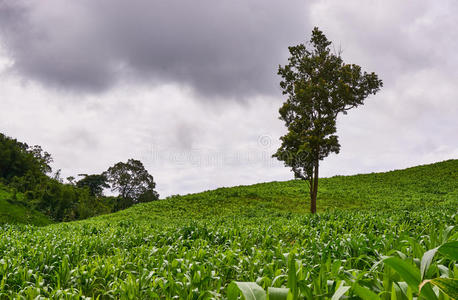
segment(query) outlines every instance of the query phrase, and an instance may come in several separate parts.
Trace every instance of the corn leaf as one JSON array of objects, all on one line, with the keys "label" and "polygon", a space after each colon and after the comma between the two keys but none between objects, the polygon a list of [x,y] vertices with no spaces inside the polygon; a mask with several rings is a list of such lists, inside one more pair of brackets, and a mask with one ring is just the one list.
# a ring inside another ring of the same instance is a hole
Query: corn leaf
[{"label": "corn leaf", "polygon": [[331,300],[339,300],[350,288],[349,286],[345,286],[342,284],[341,284],[332,297]]},{"label": "corn leaf", "polygon": [[458,241],[453,241],[444,244],[439,247],[438,250],[440,253],[454,260],[458,260]]},{"label": "corn leaf", "polygon": [[243,299],[248,300],[266,300],[266,294],[264,290],[260,286],[253,282],[239,282],[233,281],[228,287],[227,292],[228,300],[236,300],[241,293]]},{"label": "corn leaf", "polygon": [[280,288],[270,287],[269,286],[267,295],[268,293],[267,299],[270,300],[289,300],[293,299],[293,297],[291,293],[289,288]]},{"label": "corn leaf", "polygon": [[367,288],[365,287],[363,287],[357,284],[354,284],[353,289],[358,296],[364,300],[376,300],[381,298],[376,294]]},{"label": "corn leaf", "polygon": [[436,286],[445,294],[450,297],[454,299],[458,299],[458,279],[444,278],[435,278],[435,279],[423,281],[420,286],[420,290],[423,291],[423,289],[429,286],[428,283]]},{"label": "corn leaf", "polygon": [[424,279],[426,272],[431,264],[432,261],[438,249],[439,248],[434,248],[424,253],[421,260],[421,268],[420,266],[421,274],[421,279]]}]

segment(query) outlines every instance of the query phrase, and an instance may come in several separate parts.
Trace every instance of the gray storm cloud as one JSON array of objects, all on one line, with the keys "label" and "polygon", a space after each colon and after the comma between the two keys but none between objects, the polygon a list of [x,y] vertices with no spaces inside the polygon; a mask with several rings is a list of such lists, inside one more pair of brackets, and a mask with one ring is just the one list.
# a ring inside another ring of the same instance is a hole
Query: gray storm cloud
[{"label": "gray storm cloud", "polygon": [[[276,72],[278,64],[285,64],[288,56],[287,46],[308,40],[313,26],[318,26],[335,45],[342,48],[344,62],[359,64],[364,70],[376,72],[384,82],[384,88],[375,96],[368,98],[364,105],[338,118],[338,133],[342,147],[341,154],[327,157],[320,172],[323,176],[383,171],[458,157],[457,121],[458,109],[458,17],[457,0],[429,1],[425,0],[387,1],[348,0],[299,1],[249,0],[150,0],[82,0],[72,1],[0,0],[0,127],[4,133],[29,143],[41,145],[54,156],[55,169],[61,168],[65,176],[83,173],[98,173],[117,162],[133,158],[141,159],[156,178],[160,195],[195,192],[218,187],[292,178],[291,172],[271,157],[286,129],[278,118],[278,109],[284,99],[280,94]],[[259,142],[266,135],[273,144]],[[204,101],[232,99],[242,101]]]},{"label": "gray storm cloud", "polygon": [[15,72],[26,78],[65,90],[88,92],[99,92],[107,90],[119,81],[142,80],[158,84],[171,82],[191,87],[197,94],[214,98],[238,98],[258,94],[271,94],[278,91],[276,73],[278,64],[283,63],[287,53],[285,46],[305,40],[308,31],[306,6],[303,1],[295,0],[286,2],[259,0],[214,1],[210,0],[182,1],[177,0],[157,1],[136,0],[132,1],[113,0],[49,1],[44,2],[26,0],[14,1],[0,1],[0,38],[14,63],[10,71]]}]

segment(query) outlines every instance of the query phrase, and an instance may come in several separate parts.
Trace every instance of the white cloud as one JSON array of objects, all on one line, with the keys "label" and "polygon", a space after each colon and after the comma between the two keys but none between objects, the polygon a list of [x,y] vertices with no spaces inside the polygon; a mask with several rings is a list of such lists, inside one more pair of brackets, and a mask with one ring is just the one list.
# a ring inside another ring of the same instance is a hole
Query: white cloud
[{"label": "white cloud", "polygon": [[[151,85],[135,76],[117,79],[111,89],[96,93],[74,93],[63,88],[56,89],[27,77],[24,73],[10,72],[14,56],[3,50],[0,54],[0,127],[4,133],[29,143],[42,145],[55,159],[54,168],[62,168],[63,176],[102,172],[115,163],[130,158],[140,158],[155,178],[161,196],[199,191],[219,187],[293,178],[292,174],[281,163],[269,157],[279,145],[278,139],[285,131],[282,122],[278,120],[278,109],[283,100],[278,91],[266,93],[262,96],[243,96],[246,101],[232,101],[234,96],[219,95],[221,101],[212,101],[198,93],[189,82],[167,80],[167,84]],[[361,65],[365,70],[377,72],[386,84],[378,94],[367,99],[366,104],[338,118],[338,133],[342,147],[340,155],[333,155],[322,162],[321,175],[326,176],[388,170],[458,157],[457,121],[458,109],[458,76],[456,3],[449,1],[445,6],[430,2],[321,1],[312,3],[304,16],[310,28],[317,24],[332,41],[342,45],[344,61]],[[280,46],[287,52],[287,40],[296,39],[298,28],[291,36],[283,39]],[[266,65],[283,65],[286,61],[271,61],[272,55]],[[269,74],[259,74],[263,79],[276,74],[273,66]],[[255,29],[258,34],[270,35],[268,30]],[[292,20],[290,24],[302,24],[303,20]],[[55,10],[55,18],[59,17],[59,11]],[[310,34],[304,31],[304,38]],[[231,84],[223,81],[217,84]]]}]

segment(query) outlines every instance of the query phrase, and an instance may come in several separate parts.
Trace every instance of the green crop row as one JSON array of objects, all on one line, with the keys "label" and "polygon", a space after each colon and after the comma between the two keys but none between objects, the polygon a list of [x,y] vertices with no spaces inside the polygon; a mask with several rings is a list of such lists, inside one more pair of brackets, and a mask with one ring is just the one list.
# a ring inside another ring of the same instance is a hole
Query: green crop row
[{"label": "green crop row", "polygon": [[[341,297],[356,298],[363,291],[384,299],[411,299],[418,296],[418,291],[393,264],[387,263],[387,257],[392,257],[410,268],[421,270],[420,280],[439,278],[458,278],[457,258],[446,256],[437,250],[424,268],[422,259],[427,252],[444,244],[458,240],[457,226],[458,218],[453,209],[439,208],[435,209],[393,212],[381,211],[336,211],[315,215],[290,215],[251,217],[218,217],[200,220],[178,219],[165,223],[154,218],[137,218],[132,209],[130,218],[116,219],[102,218],[73,223],[38,227],[22,225],[5,225],[1,228],[0,245],[0,299],[36,299],[40,297],[59,299],[80,299],[84,297],[107,299],[225,299],[228,295],[228,287],[231,282],[255,282],[264,290],[270,288],[293,288],[294,295],[307,299],[330,299],[338,292],[345,290]],[[429,288],[441,299],[449,299],[436,286]]]}]

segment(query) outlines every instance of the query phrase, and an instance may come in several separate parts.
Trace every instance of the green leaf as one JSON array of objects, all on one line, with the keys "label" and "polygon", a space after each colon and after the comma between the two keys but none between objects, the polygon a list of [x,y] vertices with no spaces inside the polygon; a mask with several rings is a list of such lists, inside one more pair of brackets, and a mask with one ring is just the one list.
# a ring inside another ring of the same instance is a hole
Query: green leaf
[{"label": "green leaf", "polygon": [[421,282],[421,278],[419,270],[409,263],[396,257],[389,257],[384,259],[384,263],[392,268],[406,281],[408,285],[416,291],[418,291],[418,286]]},{"label": "green leaf", "polygon": [[444,230],[443,235],[443,241],[446,241],[447,240],[449,235],[453,230],[456,227],[454,226],[449,226]]},{"label": "green leaf", "polygon": [[401,293],[400,289],[397,285],[393,283],[392,286],[391,292],[391,296],[390,299],[393,300],[398,300],[398,298],[401,299],[402,295],[400,298],[399,296]]},{"label": "green leaf", "polygon": [[233,281],[228,287],[227,292],[228,300],[236,300],[241,293],[244,300],[266,300],[266,294],[264,290],[260,286],[253,282],[239,282]]},{"label": "green leaf", "polygon": [[299,281],[298,284],[298,286],[302,295],[305,295],[305,298],[308,299],[312,299],[313,297],[313,292],[311,288],[304,282],[306,281]]},{"label": "green leaf", "polygon": [[288,280],[288,288],[290,288],[291,292],[293,295],[293,299],[297,299],[298,295],[298,288],[296,272],[296,262],[295,258],[294,253],[290,253],[289,258],[288,256],[289,261]]},{"label": "green leaf", "polygon": [[[406,282],[393,282],[392,287],[393,287],[392,292],[392,299],[409,299],[409,289],[411,290],[408,286]],[[395,295],[393,295],[393,291],[394,291]]]},{"label": "green leaf", "polygon": [[422,292],[423,288],[429,286],[425,284],[429,283],[432,284],[436,286],[444,293],[451,298],[456,299],[458,299],[458,279],[444,278],[435,278],[435,279],[423,281],[420,286],[420,292],[421,290]]},{"label": "green leaf", "polygon": [[341,284],[332,297],[331,300],[339,300],[350,288],[349,286],[345,286],[342,284]]},{"label": "green leaf", "polygon": [[267,299],[270,300],[288,300],[292,299],[292,295],[289,288],[280,288],[270,287],[269,286],[267,295],[268,293]]},{"label": "green leaf", "polygon": [[[404,280],[414,292],[418,292],[419,290],[418,288],[421,282],[421,276],[419,270],[415,267],[409,263],[396,257],[390,257],[385,259],[384,258],[384,263],[394,269]],[[422,294],[428,299],[437,299],[437,297],[433,291],[430,286],[423,289]]]},{"label": "green leaf", "polygon": [[421,268],[420,266],[421,272],[421,279],[424,279],[424,277],[434,257],[436,252],[437,252],[438,248],[434,248],[424,253],[421,260]]},{"label": "green leaf", "polygon": [[365,287],[363,287],[357,284],[354,284],[353,289],[358,296],[364,300],[373,300],[380,299],[380,297],[376,294],[367,288]]},{"label": "green leaf", "polygon": [[456,260],[458,260],[458,241],[451,241],[453,242],[449,242],[442,245],[438,248],[438,251],[442,254],[449,257],[450,258]]}]

